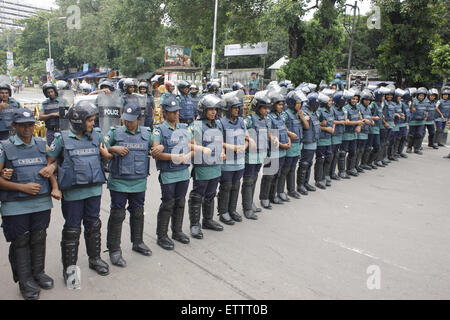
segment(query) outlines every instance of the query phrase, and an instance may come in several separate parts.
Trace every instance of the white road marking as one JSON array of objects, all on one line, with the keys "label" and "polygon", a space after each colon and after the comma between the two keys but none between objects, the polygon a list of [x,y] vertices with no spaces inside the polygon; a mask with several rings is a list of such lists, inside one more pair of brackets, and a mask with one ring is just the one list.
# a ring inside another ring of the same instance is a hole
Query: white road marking
[{"label": "white road marking", "polygon": [[380,260],[383,262],[407,271],[414,272],[414,271],[406,267],[397,264],[389,260],[378,257],[371,253],[362,249],[354,248],[350,247],[343,243],[329,238],[324,238],[323,241],[334,244],[340,247],[351,251],[365,256],[376,260]]}]

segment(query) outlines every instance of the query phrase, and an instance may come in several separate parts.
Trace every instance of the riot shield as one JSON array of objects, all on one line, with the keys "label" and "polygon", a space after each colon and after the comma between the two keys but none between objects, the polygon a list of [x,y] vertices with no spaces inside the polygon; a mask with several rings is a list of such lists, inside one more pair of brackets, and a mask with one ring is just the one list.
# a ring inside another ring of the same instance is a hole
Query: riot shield
[{"label": "riot shield", "polygon": [[74,103],[75,97],[73,91],[69,89],[70,90],[60,90],[59,93],[59,118],[60,130],[68,130],[69,128],[69,122],[67,118],[67,114],[68,110],[73,103]]},{"label": "riot shield", "polygon": [[106,135],[112,126],[117,126],[121,124],[120,116],[120,112],[121,98],[117,90],[107,95],[103,92],[99,93],[97,97],[97,103],[99,115],[99,126],[102,133]]},{"label": "riot shield", "polygon": [[141,119],[139,123],[140,126],[144,126],[145,122],[145,118],[147,114],[147,107],[146,109],[147,103],[147,95],[145,95],[133,93],[134,94],[129,95],[127,99],[127,103],[137,104],[140,106],[141,110]]}]

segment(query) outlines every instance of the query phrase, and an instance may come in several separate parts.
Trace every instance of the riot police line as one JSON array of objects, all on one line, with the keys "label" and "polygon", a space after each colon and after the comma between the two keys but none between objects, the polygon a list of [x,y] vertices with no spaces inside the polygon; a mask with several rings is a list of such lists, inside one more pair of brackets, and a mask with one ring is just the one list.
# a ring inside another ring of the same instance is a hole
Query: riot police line
[{"label": "riot police line", "polygon": [[[129,211],[132,250],[148,257],[153,253],[143,240],[144,206],[151,156],[156,160],[162,197],[157,216],[157,244],[165,250],[174,250],[174,240],[182,244],[190,243],[190,238],[203,239],[202,228],[222,232],[223,224],[232,225],[243,220],[237,209],[239,192],[242,196],[243,217],[250,220],[258,220],[257,213],[305,196],[310,192],[330,187],[333,180],[349,179],[369,170],[375,170],[407,156],[404,152],[422,154],[421,148],[425,127],[429,132],[429,147],[437,148],[450,113],[449,88],[444,88],[440,94],[424,88],[403,90],[387,87],[335,91],[327,87],[316,93],[316,85],[303,84],[294,89],[293,84],[272,82],[264,91],[257,92],[251,102],[252,113],[242,117],[243,101],[240,89],[225,95],[217,94],[216,88],[201,96],[194,112],[184,110],[184,121],[179,121],[182,108],[193,108],[186,93],[184,100],[171,93],[160,102],[164,121],[152,129],[142,124],[148,101],[133,93],[138,84],[126,80],[124,95],[116,94],[110,84],[100,85],[101,92],[83,99],[74,98],[71,106],[67,108],[67,100],[59,99],[58,88],[51,84],[44,85],[44,94],[49,95],[41,108],[42,118],[48,125],[47,141],[33,136],[34,116],[28,109],[13,107],[10,125],[16,132],[1,143],[0,176],[2,224],[6,240],[11,242],[9,256],[14,281],[18,282],[21,294],[26,299],[39,299],[40,289],[51,289],[55,281],[45,273],[46,230],[50,224],[51,197],[60,200],[65,223],[61,235],[62,274],[68,288],[80,286],[79,268],[77,262],[82,225],[90,268],[104,277],[110,273],[109,265],[101,257],[100,210],[102,185],[106,183],[111,195],[111,207],[107,225],[107,247],[111,264],[124,268],[127,263],[121,248],[122,223]],[[182,231],[186,203],[186,197],[190,231],[190,237]],[[254,202],[257,180],[262,168],[259,197],[261,209]],[[219,223],[214,220],[216,194]],[[187,191],[192,178],[194,186],[188,196]],[[310,184],[313,165],[315,186]],[[0,85],[0,94],[11,95],[4,90]],[[169,225],[173,235],[168,237]],[[108,162],[106,175],[104,160]],[[432,133],[433,126],[440,129]]]}]

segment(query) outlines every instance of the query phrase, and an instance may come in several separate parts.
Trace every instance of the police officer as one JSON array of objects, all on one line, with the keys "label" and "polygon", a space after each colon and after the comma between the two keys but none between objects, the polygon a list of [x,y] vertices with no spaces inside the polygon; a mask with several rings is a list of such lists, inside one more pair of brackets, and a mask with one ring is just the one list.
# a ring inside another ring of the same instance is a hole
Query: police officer
[{"label": "police officer", "polygon": [[141,110],[139,104],[131,102],[124,106],[124,111],[121,118],[124,122],[123,126],[112,127],[106,138],[109,145],[108,151],[115,156],[109,163],[109,174],[107,186],[110,191],[111,199],[111,209],[108,223],[107,246],[112,264],[122,267],[126,267],[126,262],[123,258],[120,246],[121,239],[122,223],[126,216],[126,210],[130,211],[130,227],[132,250],[146,256],[151,256],[151,251],[143,241],[145,192],[147,188],[147,178],[149,174],[149,152],[153,142],[150,128],[138,126],[141,119]]},{"label": "police officer", "polygon": [[427,109],[428,114],[426,119],[425,122],[425,128],[427,129],[428,133],[428,147],[430,147],[434,149],[438,149],[438,145],[434,142],[435,132],[436,134],[435,123],[435,119],[437,115],[436,109],[436,105],[438,101],[439,95],[438,90],[434,88],[431,88],[428,93],[428,97],[429,103]]},{"label": "police officer", "polygon": [[[330,175],[331,179],[336,180],[347,179],[351,178],[347,175],[345,168],[345,160],[346,154],[342,147],[342,142],[343,136],[345,129],[345,114],[343,108],[346,104],[346,99],[343,91],[338,91],[333,94],[333,104],[332,108],[331,108],[334,120],[335,128],[334,132],[332,136],[332,147],[333,157],[330,168]],[[338,176],[336,173],[336,165],[338,168]]]},{"label": "police officer", "polygon": [[122,108],[121,112],[123,112],[123,106],[127,104],[129,98],[132,94],[137,93],[138,87],[136,79],[128,78],[124,80],[123,85],[123,91],[122,100],[121,104]]},{"label": "police officer", "polygon": [[[193,188],[189,196],[188,206],[189,206],[190,227],[191,235],[198,240],[203,238],[202,228],[217,231],[223,231],[223,226],[213,220],[214,210],[214,200],[217,188],[221,175],[221,164],[225,156],[223,149],[223,131],[220,121],[216,120],[216,116],[222,105],[222,100],[215,95],[209,94],[200,99],[197,109],[200,119],[195,121],[189,126],[194,136],[190,142],[200,148],[201,151],[197,150],[194,157],[194,167],[191,173],[193,177]],[[202,226],[200,226],[200,211],[203,215]]]},{"label": "police officer", "polygon": [[[305,95],[300,91],[292,91],[288,93],[286,100],[287,108],[286,113],[288,117],[286,121],[286,126],[288,130],[296,135],[298,139],[291,139],[291,148],[286,151],[285,167],[287,167],[286,182],[288,195],[299,200],[301,195],[296,191],[296,186],[295,171],[300,158],[302,146],[303,134],[303,128],[308,128],[309,124],[307,119],[304,114],[303,110],[301,109],[304,102],[308,101]],[[278,192],[281,198],[283,198],[282,190],[278,189]]]},{"label": "police officer", "polygon": [[154,99],[153,95],[151,93],[148,82],[143,81],[139,83],[138,89],[140,94],[145,95],[147,96],[146,105],[145,118],[144,125],[152,130],[153,130],[154,114],[154,110],[155,106]]},{"label": "police officer", "polygon": [[[282,94],[275,92],[269,92],[269,96],[271,99],[271,111],[268,115],[268,119],[270,122],[270,137],[276,138],[275,142],[271,144],[271,147],[264,168],[263,176],[261,180],[260,195],[260,200],[263,207],[267,209],[271,209],[270,203],[281,204],[286,201],[290,201],[284,192],[284,188],[288,167],[285,167],[285,160],[286,150],[290,149],[291,145],[290,135],[286,127],[287,114],[283,111],[285,98]],[[277,190],[283,191],[282,197],[281,199]],[[278,189],[278,182],[280,179],[280,189]],[[293,134],[293,138],[297,139],[297,136]]]},{"label": "police officer", "polygon": [[171,221],[172,239],[184,244],[188,244],[190,240],[188,236],[182,232],[182,228],[185,205],[185,199],[190,180],[189,169],[192,153],[190,144],[192,136],[191,132],[187,124],[179,123],[179,113],[180,107],[177,99],[173,97],[166,98],[161,106],[165,121],[155,127],[153,147],[163,146],[163,152],[155,155],[157,168],[160,171],[159,180],[161,188],[161,204],[158,212],[157,227],[157,242],[163,249],[170,250],[174,250],[174,243],[167,235],[169,221]]},{"label": "police officer", "polygon": [[9,137],[12,132],[12,128],[11,121],[12,123],[13,114],[17,108],[21,108],[21,104],[12,97],[12,93],[10,85],[6,83],[1,83],[0,86],[0,140],[5,140]]},{"label": "police officer", "polygon": [[181,123],[185,123],[189,125],[193,122],[196,116],[195,107],[190,94],[189,95],[190,85],[187,81],[181,80],[178,83],[178,90],[180,93],[177,98],[180,103],[180,110],[179,115]]},{"label": "police officer", "polygon": [[[393,161],[399,161],[395,155],[397,143],[397,138],[399,134],[399,129],[398,122],[403,119],[405,119],[405,116],[402,112],[402,107],[398,100],[400,98],[401,98],[399,94],[396,95],[394,89],[390,89],[389,93],[386,94],[386,98],[384,102],[385,106],[385,118],[389,124],[389,141],[387,151],[388,160]],[[391,116],[393,112],[393,117]],[[399,92],[397,89],[397,93]]]},{"label": "police officer", "polygon": [[66,282],[69,276],[67,268],[77,263],[79,240],[81,232],[81,222],[83,222],[86,247],[89,258],[89,268],[94,269],[99,275],[109,275],[109,265],[100,258],[101,244],[101,221],[99,217],[102,189],[102,185],[106,181],[101,162],[101,157],[111,160],[113,156],[108,152],[105,140],[99,128],[94,128],[96,108],[90,101],[82,100],[69,108],[68,115],[70,129],[55,134],[55,139],[47,152],[48,158],[48,166],[50,170],[54,164],[58,162],[58,184],[63,193],[61,205],[65,222],[62,233],[61,247],[64,278]]},{"label": "police officer", "polygon": [[436,105],[436,109],[437,115],[435,120],[437,129],[436,134],[436,139],[438,146],[445,146],[446,137],[446,133],[444,132],[446,124],[450,117],[450,99],[449,101],[450,87],[443,87],[441,94],[441,98]]},{"label": "police officer", "polygon": [[81,83],[80,86],[81,91],[82,95],[89,95],[91,91],[91,86],[89,84],[85,83]]},{"label": "police officer", "polygon": [[12,268],[14,281],[19,283],[19,288],[24,299],[39,299],[40,289],[52,289],[54,280],[45,274],[46,230],[49,225],[52,205],[51,196],[59,200],[61,196],[55,177],[46,170],[46,144],[45,140],[33,136],[34,128],[36,121],[31,111],[23,108],[17,108],[13,114],[12,125],[16,133],[7,140],[3,141],[0,148],[0,171],[5,172],[0,179],[0,198],[2,202],[0,211],[2,216],[2,225],[7,242],[11,242],[9,253],[9,258]]},{"label": "police officer", "polygon": [[333,154],[332,147],[332,135],[334,134],[335,126],[333,113],[331,109],[333,102],[333,98],[320,93],[318,98],[319,100],[319,108],[317,112],[320,123],[320,132],[318,142],[317,140],[316,158],[314,170],[315,186],[320,189],[326,189],[327,186],[331,186],[331,178],[329,175]]},{"label": "police officer", "polygon": [[46,100],[42,103],[39,116],[39,121],[44,121],[47,131],[47,143],[50,147],[54,139],[55,133],[60,131],[60,127],[59,118],[60,117],[59,110],[67,107],[66,101],[65,101],[58,96],[58,91],[55,85],[51,83],[47,83],[43,85],[43,92],[46,98]]},{"label": "police officer", "polygon": [[[258,175],[264,161],[267,156],[271,124],[267,116],[271,106],[271,100],[267,95],[267,91],[261,91],[256,93],[251,102],[252,114],[248,114],[245,120],[246,127],[249,133],[249,146],[246,151],[245,156],[245,167],[242,186],[242,204],[244,215],[247,219],[258,220],[257,212],[261,212],[261,208],[257,207],[253,201]],[[269,206],[270,202],[267,199],[264,205]]]},{"label": "police officer", "polygon": [[429,101],[425,98],[429,91],[424,87],[420,87],[417,91],[417,97],[412,102],[410,106],[411,114],[411,119],[409,124],[408,143],[407,153],[411,153],[414,146],[414,153],[421,155],[424,153],[420,149],[425,130],[425,120],[428,114],[427,110],[429,109]]},{"label": "police officer", "polygon": [[301,153],[301,157],[298,170],[297,171],[297,191],[303,195],[308,195],[308,191],[316,191],[315,187],[309,184],[310,175],[315,153],[317,148],[317,144],[320,134],[320,121],[317,112],[320,104],[318,94],[314,92],[307,95],[308,100],[307,104],[302,107],[304,114],[306,114],[309,125],[308,127],[304,126],[303,129],[303,148]]},{"label": "police officer", "polygon": [[398,98],[401,105],[401,113],[404,114],[404,119],[400,118],[398,126],[399,126],[398,140],[397,143],[396,154],[400,157],[405,158],[409,157],[403,152],[406,143],[408,130],[407,126],[410,120],[410,111],[409,104],[412,98],[410,92],[407,88],[404,93]]},{"label": "police officer", "polygon": [[368,157],[367,164],[369,166],[374,170],[376,170],[380,167],[386,166],[378,159],[380,152],[380,129],[382,125],[382,121],[383,115],[381,103],[382,99],[382,95],[379,89],[376,89],[373,94],[373,100],[370,106],[372,117],[374,124],[370,129],[368,137],[368,145],[371,151]]},{"label": "police officer", "polygon": [[358,104],[360,97],[360,91],[351,91],[352,95],[347,104],[344,108],[345,121],[345,130],[343,136],[343,141],[342,146],[343,150],[347,153],[347,158],[346,162],[347,174],[355,177],[360,175],[356,169],[357,134],[361,132],[360,131],[363,124],[362,118],[359,111]]},{"label": "police officer", "polygon": [[162,104],[167,97],[172,96],[176,97],[176,94],[174,93],[175,89],[175,84],[171,81],[167,81],[165,84],[165,91],[160,97],[160,105],[162,105]]},{"label": "police officer", "polygon": [[222,174],[220,180],[220,184],[218,196],[218,206],[219,220],[225,224],[232,225],[236,222],[241,222],[242,218],[236,210],[240,188],[241,180],[243,176],[245,167],[245,151],[248,146],[247,130],[243,119],[239,115],[243,109],[243,105],[240,99],[235,96],[226,99],[223,109],[224,116],[219,119],[224,132],[224,146],[226,150],[226,158],[222,166]]},{"label": "police officer", "polygon": [[364,90],[361,95],[361,101],[358,105],[359,110],[362,117],[363,125],[361,129],[360,133],[357,134],[357,153],[356,168],[358,172],[364,172],[364,170],[372,170],[372,167],[368,166],[367,162],[372,149],[368,144],[368,136],[370,132],[371,128],[374,124],[372,117],[371,103],[372,101],[372,94],[369,90]]}]

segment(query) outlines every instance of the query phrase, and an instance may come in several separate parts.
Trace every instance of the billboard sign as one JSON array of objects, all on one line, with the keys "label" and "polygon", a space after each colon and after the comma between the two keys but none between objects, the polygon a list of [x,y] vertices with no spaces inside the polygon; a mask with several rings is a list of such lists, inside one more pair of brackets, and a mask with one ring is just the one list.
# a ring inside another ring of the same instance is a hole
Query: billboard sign
[{"label": "billboard sign", "polygon": [[243,45],[239,44],[225,45],[224,56],[232,56],[255,55],[263,55],[267,54],[268,50],[268,42],[259,42],[261,43],[251,44],[245,44]]},{"label": "billboard sign", "polygon": [[190,48],[186,48],[182,46],[166,46],[165,49],[165,66],[177,66],[190,67],[191,63],[191,50]]}]

